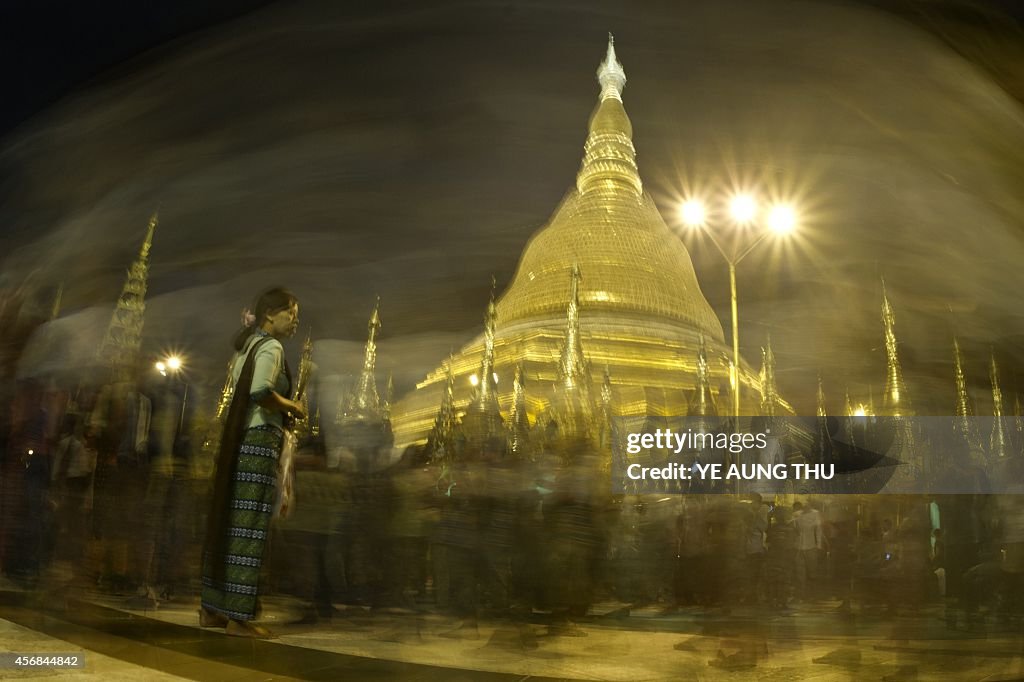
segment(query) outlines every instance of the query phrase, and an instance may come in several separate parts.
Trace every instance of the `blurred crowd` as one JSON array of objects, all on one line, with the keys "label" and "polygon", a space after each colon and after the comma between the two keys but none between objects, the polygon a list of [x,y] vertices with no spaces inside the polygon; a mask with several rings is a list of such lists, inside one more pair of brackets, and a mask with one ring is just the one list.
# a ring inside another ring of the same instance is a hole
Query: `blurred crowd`
[{"label": "blurred crowd", "polygon": [[[474,631],[479,618],[529,619],[543,613],[553,631],[568,634],[601,603],[622,610],[649,607],[668,613],[685,608],[787,610],[809,602],[832,602],[839,611],[916,609],[928,603],[946,603],[950,625],[975,623],[989,613],[1014,619],[1024,615],[1024,502],[1010,495],[888,496],[614,495],[600,458],[583,440],[523,461],[486,450],[443,464],[433,461],[425,447],[409,447],[399,457],[346,451],[330,458],[322,441],[308,438],[299,452],[293,515],[275,523],[264,582],[269,591],[302,599],[310,619],[331,618],[340,605],[411,612],[429,610],[450,613],[459,623],[453,636]],[[7,584],[47,589],[66,585],[120,596],[141,606],[195,599],[210,478],[202,462],[209,445],[196,441],[184,385],[173,377],[154,377],[70,390],[33,379],[7,383],[0,456],[0,567]]]}]

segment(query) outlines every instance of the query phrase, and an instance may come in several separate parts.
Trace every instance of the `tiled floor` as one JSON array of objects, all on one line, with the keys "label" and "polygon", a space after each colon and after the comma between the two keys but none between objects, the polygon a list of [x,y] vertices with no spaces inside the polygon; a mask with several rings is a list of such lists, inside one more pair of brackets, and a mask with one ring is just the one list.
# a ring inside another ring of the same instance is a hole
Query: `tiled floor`
[{"label": "tiled floor", "polygon": [[123,661],[117,658],[85,650],[80,646],[13,623],[0,618],[0,652],[35,654],[47,653],[83,655],[85,667],[72,669],[41,668],[20,670],[14,669],[0,669],[0,679],[63,679],[90,682],[136,682],[143,680],[163,681],[187,679]]},{"label": "tiled floor", "polygon": [[431,614],[380,614],[351,609],[328,621],[301,624],[302,605],[290,599],[266,599],[266,623],[281,636],[276,641],[256,642],[227,637],[219,631],[198,628],[195,603],[165,603],[155,610],[135,611],[125,608],[124,600],[94,597],[88,602],[69,602],[68,617],[97,631],[96,647],[114,657],[193,679],[253,679],[254,671],[262,671],[261,679],[520,679],[524,677],[621,681],[648,680],[919,680],[954,681],[1024,679],[1024,645],[1019,628],[989,623],[986,632],[947,629],[937,606],[912,615],[889,618],[873,611],[842,618],[829,603],[805,606],[785,616],[741,609],[728,614],[685,611],[667,617],[652,610],[614,613],[614,605],[606,605],[576,630],[551,634],[540,617],[518,626],[503,621],[481,622],[478,628],[457,629],[457,621]]}]

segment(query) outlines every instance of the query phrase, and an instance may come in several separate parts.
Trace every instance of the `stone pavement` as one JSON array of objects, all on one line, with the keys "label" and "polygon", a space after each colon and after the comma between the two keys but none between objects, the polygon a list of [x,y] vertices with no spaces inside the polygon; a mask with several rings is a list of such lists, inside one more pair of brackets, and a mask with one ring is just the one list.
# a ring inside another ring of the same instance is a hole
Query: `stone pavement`
[{"label": "stone pavement", "polygon": [[[884,680],[989,681],[1024,680],[1024,646],[1019,625],[986,622],[982,630],[948,630],[938,605],[894,618],[868,609],[850,617],[836,612],[834,603],[807,604],[782,616],[751,608],[708,612],[692,609],[665,616],[654,609],[628,610],[617,604],[601,605],[576,627],[551,630],[542,613],[519,625],[499,620],[481,621],[477,629],[432,613],[371,613],[359,608],[342,609],[333,619],[305,623],[303,605],[288,598],[267,598],[263,622],[280,635],[277,640],[256,643],[227,637],[219,631],[198,628],[195,602],[164,603],[155,609],[127,609],[125,600],[93,595],[87,600],[68,602],[68,612],[95,610],[137,623],[154,623],[152,635],[142,636],[138,646],[177,647],[178,653],[201,661],[230,653],[234,673],[240,668],[305,679],[332,679],[311,668],[313,658],[342,678],[363,679],[372,670],[374,679],[517,679],[528,678],[625,681],[712,680]],[[113,633],[119,625],[107,616],[107,624],[94,625],[98,630]],[[283,662],[295,659],[307,667],[299,670]],[[216,676],[211,667],[201,679],[231,679]],[[173,629],[173,639],[158,628],[157,623]]]}]

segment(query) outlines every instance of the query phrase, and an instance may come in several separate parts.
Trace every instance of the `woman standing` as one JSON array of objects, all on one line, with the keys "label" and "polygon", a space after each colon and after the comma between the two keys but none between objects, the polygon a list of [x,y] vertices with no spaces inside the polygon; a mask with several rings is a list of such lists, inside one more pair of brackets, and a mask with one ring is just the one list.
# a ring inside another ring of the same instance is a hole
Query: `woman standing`
[{"label": "woman standing", "polygon": [[253,623],[258,611],[258,583],[279,483],[278,461],[281,454],[286,425],[291,419],[304,417],[301,405],[290,399],[292,384],[281,341],[294,335],[298,326],[298,302],[293,294],[283,288],[274,288],[261,295],[252,314],[247,311],[234,345],[237,352],[232,369],[233,398],[227,415],[214,478],[213,500],[204,552],[200,623],[203,627],[224,627],[229,635],[263,638],[273,637],[269,631]]}]

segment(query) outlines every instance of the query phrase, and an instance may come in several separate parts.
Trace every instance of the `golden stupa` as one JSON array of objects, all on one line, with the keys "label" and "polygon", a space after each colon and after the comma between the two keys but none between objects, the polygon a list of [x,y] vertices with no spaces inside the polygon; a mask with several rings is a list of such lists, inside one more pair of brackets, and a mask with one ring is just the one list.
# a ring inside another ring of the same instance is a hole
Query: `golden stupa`
[{"label": "golden stupa", "polygon": [[[610,378],[615,415],[687,415],[689,398],[697,383],[698,350],[704,337],[712,394],[729,393],[731,348],[724,342],[722,325],[702,293],[687,248],[664,221],[650,195],[645,193],[636,163],[631,124],[621,100],[626,78],[610,37],[606,57],[597,71],[602,93],[592,116],[576,186],[567,194],[548,223],[529,240],[512,282],[497,302],[492,341],[483,333],[433,371],[393,408],[392,422],[396,445],[425,441],[442,403],[450,370],[453,376],[456,409],[462,413],[474,398],[486,345],[493,347],[493,360],[486,363],[497,377],[498,404],[506,419],[513,409],[516,368],[526,380],[525,400],[531,425],[549,409],[559,374],[560,355],[567,335],[567,313],[573,292],[578,296],[578,332],[588,367],[593,397],[602,395],[604,373]],[[761,400],[759,376],[743,363],[740,369],[742,412],[754,415]]]}]

